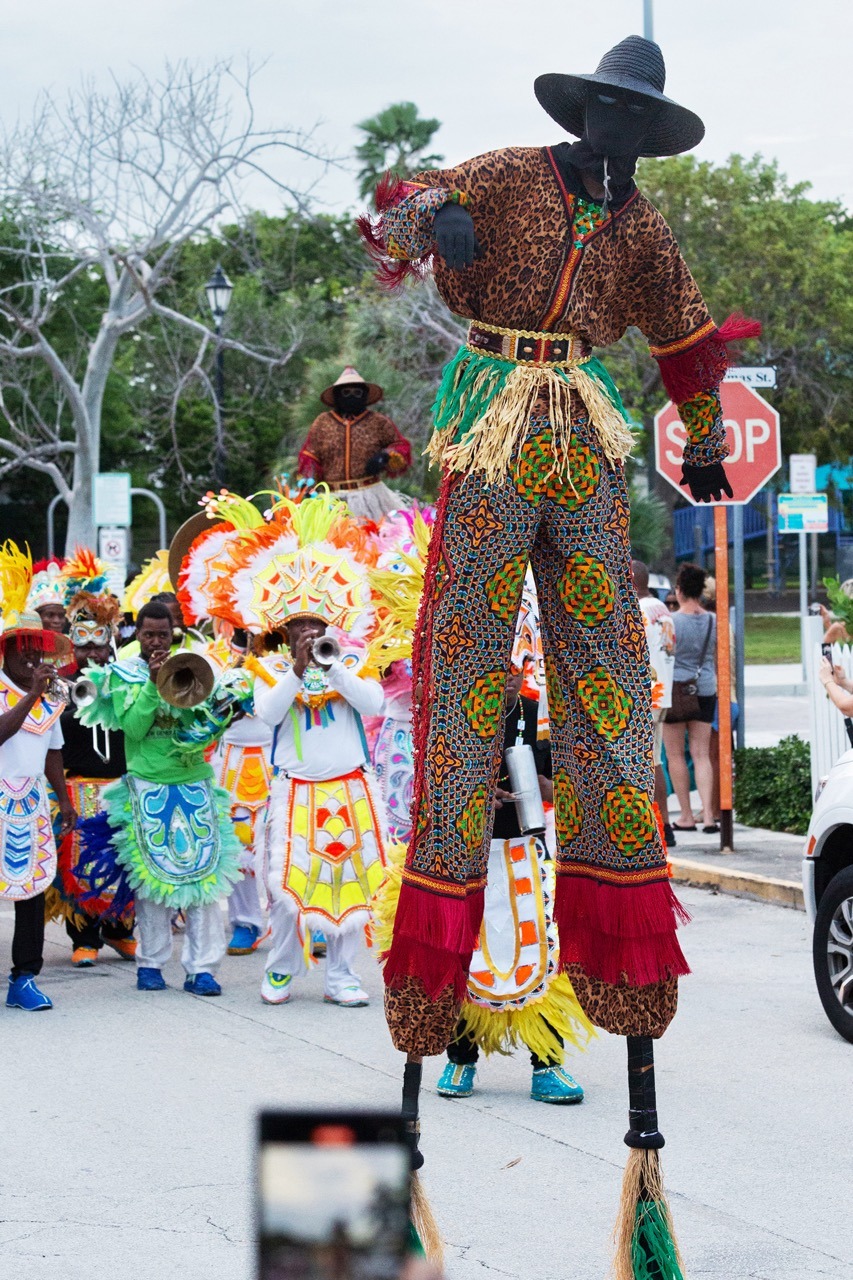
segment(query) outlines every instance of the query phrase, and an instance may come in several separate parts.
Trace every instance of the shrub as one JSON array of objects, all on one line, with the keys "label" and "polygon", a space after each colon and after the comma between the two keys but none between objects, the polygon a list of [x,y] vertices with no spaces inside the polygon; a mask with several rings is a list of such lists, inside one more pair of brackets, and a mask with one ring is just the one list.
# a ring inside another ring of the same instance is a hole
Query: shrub
[{"label": "shrub", "polygon": [[812,804],[809,744],[795,734],[782,739],[775,747],[743,749],[735,752],[735,808],[738,820],[747,825],[796,834],[806,834],[811,814]]}]

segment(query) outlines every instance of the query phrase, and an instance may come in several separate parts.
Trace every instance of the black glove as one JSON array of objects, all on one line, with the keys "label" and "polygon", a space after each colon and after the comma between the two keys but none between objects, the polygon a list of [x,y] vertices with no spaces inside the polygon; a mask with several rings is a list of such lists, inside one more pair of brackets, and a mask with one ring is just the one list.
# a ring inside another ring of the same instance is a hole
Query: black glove
[{"label": "black glove", "polygon": [[380,450],[371,457],[365,464],[365,473],[369,476],[374,476],[387,467],[389,459],[389,453],[385,450]]},{"label": "black glove", "polygon": [[450,270],[461,270],[472,265],[476,258],[481,257],[481,250],[476,238],[473,220],[469,212],[463,206],[450,202],[439,209],[434,218],[434,236],[440,256]]},{"label": "black glove", "polygon": [[722,463],[718,462],[702,466],[683,463],[681,484],[688,487],[694,500],[700,502],[722,501],[723,493],[732,499],[733,491],[727,477]]}]

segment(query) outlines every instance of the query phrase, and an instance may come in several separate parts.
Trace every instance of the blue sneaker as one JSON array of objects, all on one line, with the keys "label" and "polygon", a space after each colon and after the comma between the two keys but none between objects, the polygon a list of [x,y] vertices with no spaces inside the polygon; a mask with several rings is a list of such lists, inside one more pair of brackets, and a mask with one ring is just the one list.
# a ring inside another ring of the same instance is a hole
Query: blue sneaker
[{"label": "blue sneaker", "polygon": [[137,970],[137,990],[142,991],[154,991],[166,989],[166,983],[160,970],[156,968],[146,967],[139,967]]},{"label": "blue sneaker", "polygon": [[448,1061],[437,1084],[437,1091],[440,1096],[450,1098],[468,1097],[473,1094],[476,1075],[476,1067],[472,1064],[455,1064]]},{"label": "blue sneaker", "polygon": [[246,955],[255,951],[262,940],[262,931],[257,926],[236,924],[226,951],[230,955]]},{"label": "blue sneaker", "polygon": [[18,1008],[28,1011],[38,1011],[50,1009],[54,1007],[49,997],[42,992],[37,985],[33,974],[23,974],[16,978],[10,976],[6,1004],[7,1008]]},{"label": "blue sneaker", "polygon": [[184,983],[184,991],[199,996],[220,996],[222,988],[210,972],[201,972],[187,977]]},{"label": "blue sneaker", "polygon": [[532,1077],[531,1098],[537,1101],[554,1104],[574,1104],[582,1102],[584,1095],[583,1089],[562,1067],[554,1066],[549,1068],[534,1069]]}]

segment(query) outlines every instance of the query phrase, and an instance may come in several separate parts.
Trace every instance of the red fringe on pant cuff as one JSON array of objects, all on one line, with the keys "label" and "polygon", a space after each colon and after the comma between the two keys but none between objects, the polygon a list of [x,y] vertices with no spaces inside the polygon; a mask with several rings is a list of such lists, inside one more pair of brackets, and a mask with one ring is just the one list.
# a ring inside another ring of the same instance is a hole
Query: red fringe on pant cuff
[{"label": "red fringe on pant cuff", "polygon": [[384,963],[384,977],[386,985],[393,988],[400,985],[405,977],[414,976],[421,980],[430,999],[435,1000],[447,986],[453,986],[457,998],[463,999],[467,985],[467,977],[483,914],[484,892],[480,890],[464,898],[452,897],[426,891],[404,881],[395,918],[393,942]]},{"label": "red fringe on pant cuff", "polygon": [[615,985],[643,986],[688,973],[689,968],[676,936],[676,928],[690,919],[677,899],[668,879],[642,885],[619,886],[580,876],[558,875],[557,882],[555,916],[559,938],[561,965],[579,965],[588,976]]}]

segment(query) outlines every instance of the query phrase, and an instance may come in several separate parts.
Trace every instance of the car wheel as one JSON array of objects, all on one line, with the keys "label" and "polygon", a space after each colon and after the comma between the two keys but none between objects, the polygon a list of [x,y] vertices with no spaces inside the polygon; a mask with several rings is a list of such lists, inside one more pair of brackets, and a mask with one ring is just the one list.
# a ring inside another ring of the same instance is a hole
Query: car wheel
[{"label": "car wheel", "polygon": [[818,905],[813,936],[813,964],[818,992],[825,1012],[833,1027],[848,1041],[853,1042],[853,867],[848,867],[834,876],[825,890]]}]

